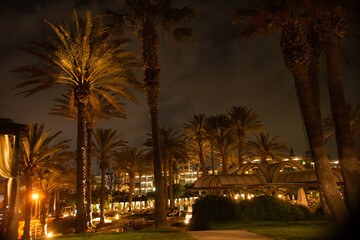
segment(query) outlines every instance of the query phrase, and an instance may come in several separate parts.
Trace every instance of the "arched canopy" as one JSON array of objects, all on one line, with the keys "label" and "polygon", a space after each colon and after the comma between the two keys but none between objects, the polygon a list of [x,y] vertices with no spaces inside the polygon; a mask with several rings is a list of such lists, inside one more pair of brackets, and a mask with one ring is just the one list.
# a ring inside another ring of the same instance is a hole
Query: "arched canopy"
[{"label": "arched canopy", "polygon": [[211,175],[203,176],[196,180],[195,185],[194,183],[194,188],[201,189],[214,189],[221,188],[232,187],[236,185],[242,185],[246,186],[253,185],[259,185],[267,183],[265,177],[261,174],[242,174],[240,175]]},{"label": "arched canopy", "polygon": [[246,163],[240,166],[239,171],[238,169],[237,174],[242,174],[249,170],[250,169],[257,167],[261,170],[263,174],[267,174],[268,170],[267,165],[260,163],[254,163],[248,162],[250,163]]},{"label": "arched canopy", "polygon": [[[314,183],[318,182],[316,174],[314,170],[307,170],[305,171],[299,171],[284,173],[280,173],[274,176],[273,183],[280,183],[278,184],[286,183],[284,184],[291,183]],[[343,178],[341,173],[339,170],[333,169],[333,175],[335,176],[336,180],[337,183],[341,183],[343,182]]]},{"label": "arched canopy", "polygon": [[269,174],[272,176],[276,175],[281,169],[287,166],[293,167],[298,169],[302,171],[306,170],[306,168],[298,162],[291,160],[287,161],[285,161],[272,164],[269,169]]}]

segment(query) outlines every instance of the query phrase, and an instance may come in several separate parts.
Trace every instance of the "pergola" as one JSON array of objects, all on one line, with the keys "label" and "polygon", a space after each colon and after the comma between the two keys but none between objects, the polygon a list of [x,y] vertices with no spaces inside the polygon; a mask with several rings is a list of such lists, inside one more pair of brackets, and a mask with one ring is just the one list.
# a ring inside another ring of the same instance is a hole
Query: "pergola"
[{"label": "pergola", "polygon": [[[318,187],[318,180],[314,169],[307,169],[298,162],[292,160],[269,164],[251,163],[251,162],[241,165],[236,173],[231,175],[209,175],[203,176],[196,180],[193,190],[197,191],[202,190],[211,191],[229,189],[250,189],[267,191],[271,191],[277,188],[298,189],[306,187]],[[333,169],[333,174],[338,184],[343,184],[343,178],[341,173],[338,169]],[[255,173],[251,173],[251,169],[256,169]],[[290,170],[289,172],[285,172],[286,169]]]}]

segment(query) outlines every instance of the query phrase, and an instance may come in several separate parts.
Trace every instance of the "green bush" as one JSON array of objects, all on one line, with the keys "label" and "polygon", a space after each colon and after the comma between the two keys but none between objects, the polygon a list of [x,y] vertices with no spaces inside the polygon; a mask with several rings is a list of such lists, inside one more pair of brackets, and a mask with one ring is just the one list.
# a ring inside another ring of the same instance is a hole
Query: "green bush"
[{"label": "green bush", "polygon": [[229,198],[216,195],[210,195],[198,199],[193,206],[193,216],[191,220],[191,228],[194,230],[199,230],[212,229],[216,223],[223,223],[236,220],[268,221],[292,221],[309,219],[311,215],[309,210],[307,207],[300,205],[295,205],[275,197],[269,196],[268,195],[256,197],[250,200],[243,200],[238,203]]},{"label": "green bush", "polygon": [[244,220],[265,221],[287,221],[302,220],[306,219],[310,217],[310,213],[309,209],[304,206],[298,205],[294,205],[290,203],[272,196],[265,195],[265,196],[256,197],[250,200],[245,200],[240,202],[238,209],[239,218]]},{"label": "green bush", "polygon": [[221,196],[215,195],[208,195],[197,200],[193,206],[193,215],[191,221],[191,228],[195,230],[211,229],[213,225],[217,222],[226,222],[231,221],[236,219],[238,215],[237,212],[238,207],[236,202],[229,198]]}]

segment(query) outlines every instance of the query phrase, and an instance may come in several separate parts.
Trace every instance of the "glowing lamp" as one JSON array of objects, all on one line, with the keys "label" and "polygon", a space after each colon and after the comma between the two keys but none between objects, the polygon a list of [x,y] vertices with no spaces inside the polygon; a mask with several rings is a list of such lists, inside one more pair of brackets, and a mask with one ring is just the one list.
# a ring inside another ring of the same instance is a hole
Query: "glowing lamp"
[{"label": "glowing lamp", "polygon": [[36,193],[35,192],[32,196],[33,199],[36,200],[39,198],[39,195]]}]

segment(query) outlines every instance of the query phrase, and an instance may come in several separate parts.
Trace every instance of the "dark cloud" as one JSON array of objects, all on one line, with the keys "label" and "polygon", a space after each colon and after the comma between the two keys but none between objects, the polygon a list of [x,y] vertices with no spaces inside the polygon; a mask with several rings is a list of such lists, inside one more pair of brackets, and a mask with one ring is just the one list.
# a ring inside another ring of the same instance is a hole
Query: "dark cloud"
[{"label": "dark cloud", "polygon": [[[197,10],[197,19],[191,22],[196,34],[195,43],[168,44],[168,39],[163,40],[165,47],[160,47],[161,77],[160,124],[180,126],[187,117],[195,113],[217,114],[224,113],[232,106],[245,105],[253,108],[261,117],[268,131],[274,136],[278,135],[280,140],[287,142],[299,155],[303,155],[307,147],[292,76],[284,65],[279,47],[278,35],[274,34],[257,40],[250,44],[237,36],[238,26],[232,26],[228,18],[232,10],[242,6],[244,1],[211,0],[213,1],[191,0],[187,1],[177,1],[178,6],[191,5]],[[76,123],[56,116],[49,116],[48,113],[52,105],[52,99],[58,96],[64,90],[56,89],[37,94],[25,99],[14,95],[17,91],[10,89],[19,81],[20,75],[7,72],[14,66],[36,63],[36,59],[16,49],[16,44],[24,44],[27,40],[44,39],[48,33],[48,27],[41,19],[45,17],[57,24],[62,20],[70,21],[73,7],[81,14],[88,8],[95,13],[107,8],[115,10],[120,9],[122,1],[57,1],[28,1],[19,8],[19,4],[7,4],[0,11],[0,43],[1,47],[0,64],[1,93],[0,98],[0,117],[6,117],[22,123],[42,122],[55,130],[64,130],[63,138],[73,138],[75,143]],[[102,122],[99,126],[117,128],[129,142],[138,146],[143,142],[150,127],[145,97],[138,93],[140,105],[126,102],[127,119],[117,119]],[[345,90],[348,102],[359,104],[360,74],[359,65],[360,51],[358,40],[344,39],[343,44],[352,67],[342,66]],[[326,90],[326,83],[322,80],[322,103],[323,115],[329,111],[329,103]],[[336,158],[335,143],[329,144],[329,152]],[[138,49],[136,38],[129,46],[133,51]]]}]

